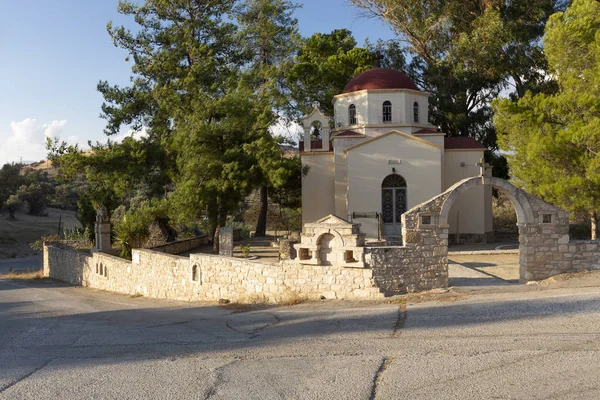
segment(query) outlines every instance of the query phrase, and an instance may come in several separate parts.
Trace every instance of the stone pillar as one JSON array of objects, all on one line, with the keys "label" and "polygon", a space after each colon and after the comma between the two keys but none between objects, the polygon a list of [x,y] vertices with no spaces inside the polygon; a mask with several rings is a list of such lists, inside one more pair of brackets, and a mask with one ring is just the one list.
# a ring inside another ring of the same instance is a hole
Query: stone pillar
[{"label": "stone pillar", "polygon": [[219,255],[233,257],[234,254],[233,249],[234,248],[233,243],[233,228],[229,227],[222,227],[219,231]]},{"label": "stone pillar", "polygon": [[95,226],[95,249],[99,251],[111,250],[111,231],[110,220],[108,216],[108,212],[105,206],[101,205],[97,210],[97,214]]},{"label": "stone pillar", "polygon": [[293,245],[298,241],[291,239],[280,239],[279,254],[279,260],[291,260],[296,258],[297,254],[296,250]]}]

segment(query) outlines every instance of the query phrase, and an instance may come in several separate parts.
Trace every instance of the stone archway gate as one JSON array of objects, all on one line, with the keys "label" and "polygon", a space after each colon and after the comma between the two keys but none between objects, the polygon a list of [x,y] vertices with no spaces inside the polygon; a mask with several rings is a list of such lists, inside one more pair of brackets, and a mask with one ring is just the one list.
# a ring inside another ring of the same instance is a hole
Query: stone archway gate
[{"label": "stone archway gate", "polygon": [[505,193],[515,207],[518,219],[520,260],[520,283],[544,279],[561,273],[600,268],[600,250],[598,241],[570,241],[569,230],[568,212],[545,202],[502,179],[491,177],[480,176],[465,179],[457,183],[441,194],[407,211],[402,218],[404,247],[423,252],[432,256],[423,258],[418,268],[422,269],[423,283],[413,289],[420,290],[448,286],[448,215],[452,206],[462,193],[476,186],[491,186]]}]

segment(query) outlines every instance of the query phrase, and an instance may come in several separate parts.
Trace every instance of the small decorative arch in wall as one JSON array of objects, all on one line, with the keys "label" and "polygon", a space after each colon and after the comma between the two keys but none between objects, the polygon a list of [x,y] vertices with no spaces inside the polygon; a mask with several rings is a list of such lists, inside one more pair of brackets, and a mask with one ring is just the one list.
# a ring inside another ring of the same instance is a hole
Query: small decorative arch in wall
[{"label": "small decorative arch in wall", "polygon": [[95,265],[95,270],[96,274],[99,274],[99,265],[97,262]]},{"label": "small decorative arch in wall", "polygon": [[392,103],[387,100],[383,102],[382,109],[382,119],[383,123],[391,123],[392,121]]},{"label": "small decorative arch in wall", "polygon": [[312,223],[308,223],[304,225],[304,231],[301,237],[301,243],[294,245],[298,256],[295,261],[302,264],[332,266],[356,268],[364,268],[364,234],[360,233],[360,224],[351,223],[339,217],[330,215]]},{"label": "small decorative arch in wall", "polygon": [[200,280],[200,273],[199,269],[197,265],[193,265],[192,268],[192,281],[197,282],[201,281]]},{"label": "small decorative arch in wall", "polygon": [[357,117],[356,106],[353,104],[351,104],[348,109],[349,117],[349,125],[357,125]]},{"label": "small decorative arch in wall", "polygon": [[99,273],[100,275],[104,275],[104,274],[103,270],[104,271],[102,262],[100,262],[99,267]]},{"label": "small decorative arch in wall", "polygon": [[104,271],[103,275],[104,277],[108,277],[108,270],[107,266],[104,267]]},{"label": "small decorative arch in wall", "polygon": [[415,101],[413,105],[413,119],[414,123],[419,123],[419,103]]}]

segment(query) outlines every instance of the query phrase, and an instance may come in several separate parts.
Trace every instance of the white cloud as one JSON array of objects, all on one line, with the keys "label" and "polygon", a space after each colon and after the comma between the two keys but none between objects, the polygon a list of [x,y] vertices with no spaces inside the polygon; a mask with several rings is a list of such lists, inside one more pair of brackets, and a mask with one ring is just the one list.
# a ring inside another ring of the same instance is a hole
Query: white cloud
[{"label": "white cloud", "polygon": [[121,142],[127,137],[132,137],[136,140],[140,140],[143,137],[147,137],[147,129],[146,127],[142,127],[142,129],[138,131],[130,130],[129,131],[120,133],[115,136],[110,138],[112,140],[116,142]]},{"label": "white cloud", "polygon": [[[10,130],[7,134],[0,130],[0,166],[7,162],[32,161],[39,161],[47,158],[46,142],[46,138],[51,137],[60,137],[68,120],[54,120],[49,123],[38,123],[34,118],[27,118],[19,122],[12,121],[10,124]],[[70,136],[66,141],[70,144],[78,143],[78,137],[74,136]]]},{"label": "white cloud", "polygon": [[291,122],[287,123],[281,118],[277,123],[270,127],[271,133],[275,136],[281,136],[294,141],[302,140],[303,130],[302,126],[301,126],[295,122]]}]

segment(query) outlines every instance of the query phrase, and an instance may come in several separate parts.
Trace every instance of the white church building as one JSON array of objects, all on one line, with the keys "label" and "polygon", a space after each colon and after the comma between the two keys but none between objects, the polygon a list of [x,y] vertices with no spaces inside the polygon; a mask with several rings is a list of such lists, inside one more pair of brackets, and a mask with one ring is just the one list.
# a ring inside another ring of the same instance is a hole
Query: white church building
[{"label": "white church building", "polygon": [[[323,115],[316,102],[312,112],[303,119],[304,141],[299,143],[302,165],[310,167],[302,183],[302,223],[310,223],[331,214],[362,224],[360,230],[370,238],[377,238],[382,232],[385,239],[401,237],[401,213],[441,193],[460,180],[481,174],[480,163],[486,148],[471,137],[450,138],[428,123],[428,93],[421,91],[404,73],[390,69],[374,68],[358,75],[348,83],[342,93],[333,97],[334,117]],[[451,241],[485,242],[489,239],[493,230],[491,205],[493,189],[481,186],[471,189],[454,205],[449,217]],[[382,224],[375,218],[378,214]]]}]

